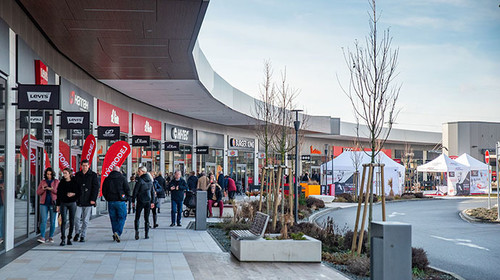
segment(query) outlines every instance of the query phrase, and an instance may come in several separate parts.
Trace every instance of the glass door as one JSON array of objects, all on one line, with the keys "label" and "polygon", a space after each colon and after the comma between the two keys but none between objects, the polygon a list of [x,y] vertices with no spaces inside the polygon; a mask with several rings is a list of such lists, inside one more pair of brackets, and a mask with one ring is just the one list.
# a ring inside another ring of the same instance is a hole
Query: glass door
[{"label": "glass door", "polygon": [[216,163],[212,162],[206,162],[205,165],[205,171],[207,174],[210,173],[215,174],[213,175],[217,176]]},{"label": "glass door", "polygon": [[35,166],[35,171],[33,179],[30,183],[31,187],[29,190],[30,194],[30,198],[34,196],[34,203],[29,204],[30,208],[30,213],[31,214],[27,215],[28,219],[29,230],[28,234],[30,238],[40,232],[39,215],[39,196],[35,193],[39,183],[44,179],[45,161],[45,156],[43,148],[44,147],[43,142],[35,140],[30,140],[30,146],[33,154],[31,160],[33,165],[33,159]]},{"label": "glass door", "polygon": [[245,164],[237,164],[236,167],[236,178],[234,179],[236,183],[236,184],[240,183],[242,187],[248,186],[248,182],[247,181],[248,179],[246,175],[246,169],[247,165]]}]

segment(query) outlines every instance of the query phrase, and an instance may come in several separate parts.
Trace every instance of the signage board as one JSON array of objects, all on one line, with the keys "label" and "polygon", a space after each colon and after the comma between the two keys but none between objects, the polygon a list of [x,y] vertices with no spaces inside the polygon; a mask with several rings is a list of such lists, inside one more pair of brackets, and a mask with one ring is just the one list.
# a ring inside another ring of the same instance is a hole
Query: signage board
[{"label": "signage board", "polygon": [[57,85],[25,85],[20,84],[18,87],[18,109],[31,109],[50,110],[59,109],[60,107],[59,97],[60,93],[60,87]]},{"label": "signage board", "polygon": [[167,124],[165,126],[165,133],[166,139],[183,143],[187,143],[192,144],[193,142],[193,130],[189,128]]},{"label": "signage board", "polygon": [[489,150],[486,150],[485,153],[485,163],[488,164],[489,164],[490,160],[490,155]]},{"label": "signage board", "polygon": [[301,155],[301,160],[306,161],[310,161],[311,160],[311,156],[309,155]]},{"label": "signage board", "polygon": [[89,129],[90,125],[90,113],[88,112],[61,112],[61,128],[64,129]]},{"label": "signage board", "polygon": [[224,135],[220,134],[211,133],[198,130],[196,133],[196,140],[197,138],[196,144],[202,146],[210,146],[208,147],[223,149],[224,147]]},{"label": "signage board", "polygon": [[97,126],[118,126],[121,132],[128,133],[129,131],[129,112],[125,110],[108,103],[98,99],[97,104]]},{"label": "signage board", "polygon": [[120,127],[118,126],[99,126],[98,129],[98,139],[111,140],[116,140],[120,139]]},{"label": "signage board", "polygon": [[42,128],[43,122],[43,112],[39,111],[33,111],[31,112],[31,116],[29,116],[28,111],[20,111],[20,128],[23,128],[27,129],[31,124],[31,128]]},{"label": "signage board", "polygon": [[238,157],[238,150],[230,149],[232,150],[228,150],[228,157]]},{"label": "signage board", "polygon": [[137,114],[133,114],[132,117],[132,131],[133,135],[142,136],[149,136],[154,139],[159,140],[161,140],[161,122],[156,120],[151,119]]},{"label": "signage board", "polygon": [[197,146],[196,149],[196,154],[208,154],[209,152],[209,147],[207,146]]},{"label": "signage board", "polygon": [[164,145],[164,150],[167,151],[179,151],[180,145],[180,143],[178,142],[165,142]]},{"label": "signage board", "polygon": [[35,84],[40,85],[47,85],[49,80],[48,67],[40,60],[35,60]]},{"label": "signage board", "polygon": [[244,138],[231,137],[229,140],[229,147],[233,148],[242,149],[254,149],[255,147],[255,141],[254,139]]},{"label": "signage board", "polygon": [[150,136],[139,136],[136,135],[132,136],[132,146],[141,146],[146,147],[150,146]]},{"label": "signage board", "polygon": [[[61,80],[61,96],[60,100],[61,104],[61,110],[69,112],[74,112],[78,111],[85,112],[93,112],[94,108],[93,96],[76,86],[67,80],[63,78]],[[93,114],[91,114],[91,120],[93,120]]]}]

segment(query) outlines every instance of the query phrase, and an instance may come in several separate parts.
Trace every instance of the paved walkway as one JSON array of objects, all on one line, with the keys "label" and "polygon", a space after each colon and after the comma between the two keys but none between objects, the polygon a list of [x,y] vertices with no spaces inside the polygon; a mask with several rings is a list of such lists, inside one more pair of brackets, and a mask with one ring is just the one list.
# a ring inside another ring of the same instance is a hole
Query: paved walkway
[{"label": "paved walkway", "polygon": [[42,244],[35,247],[0,269],[0,279],[10,280],[31,279],[41,280],[46,279],[139,279],[143,280],[150,279],[301,279],[347,279],[336,271],[322,264],[253,263],[241,263],[228,253],[223,252],[210,235],[205,231],[196,231],[184,228],[195,218],[183,218],[183,227],[170,228],[170,202],[163,205],[162,212],[159,216],[159,228],[150,230],[150,240],[143,239],[145,231],[141,228],[141,240],[134,240],[133,216],[129,215],[120,243],[113,242],[111,230],[108,216],[102,216],[92,220],[87,233],[87,243],[74,242],[72,246],[59,247],[60,237],[56,235],[54,244]]}]

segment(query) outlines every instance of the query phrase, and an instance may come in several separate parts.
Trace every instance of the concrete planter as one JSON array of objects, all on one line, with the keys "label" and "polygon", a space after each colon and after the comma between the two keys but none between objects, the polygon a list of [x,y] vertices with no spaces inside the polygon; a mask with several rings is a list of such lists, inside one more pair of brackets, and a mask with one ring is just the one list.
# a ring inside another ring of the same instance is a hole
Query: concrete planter
[{"label": "concrete planter", "polygon": [[[321,255],[322,245],[321,241],[305,235],[306,240],[294,240],[290,239],[286,240],[267,240],[263,238],[255,240],[237,240],[231,237],[231,253],[240,261],[280,262],[321,262]],[[271,237],[279,236],[279,234],[272,234]]]}]

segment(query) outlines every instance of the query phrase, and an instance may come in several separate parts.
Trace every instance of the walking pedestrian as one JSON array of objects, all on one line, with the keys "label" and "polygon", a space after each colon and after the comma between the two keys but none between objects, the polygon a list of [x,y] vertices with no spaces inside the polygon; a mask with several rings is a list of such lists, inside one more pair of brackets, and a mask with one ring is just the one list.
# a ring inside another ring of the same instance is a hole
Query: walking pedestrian
[{"label": "walking pedestrian", "polygon": [[157,197],[158,199],[156,207],[157,208],[157,212],[160,213],[161,207],[162,203],[163,204],[166,197],[166,190],[167,184],[161,172],[158,172],[156,177],[155,179],[159,184],[161,186],[161,190],[156,190],[157,192]]},{"label": "walking pedestrian", "polygon": [[184,193],[187,189],[187,184],[185,180],[181,176],[181,171],[177,170],[174,175],[174,179],[170,181],[168,187],[171,191],[171,201],[172,205],[171,216],[171,222],[170,226],[173,227],[177,222],[177,226],[181,227],[182,206],[182,202],[184,198]]},{"label": "walking pedestrian", "polygon": [[132,200],[133,192],[135,185],[135,175],[133,175],[130,177],[129,186],[129,193],[128,210],[128,214],[130,214],[131,210],[135,213],[135,207],[132,207],[133,202]]},{"label": "walking pedestrian", "polygon": [[227,176],[227,185],[228,197],[231,202],[235,201],[234,200],[237,189],[235,181],[231,178],[232,177]]},{"label": "walking pedestrian", "polygon": [[205,172],[202,172],[200,177],[198,179],[197,184],[197,188],[198,190],[207,191],[209,183],[209,179],[205,174]]},{"label": "walking pedestrian", "polygon": [[41,181],[38,187],[36,192],[40,197],[40,214],[41,218],[40,225],[40,236],[37,241],[41,243],[45,243],[46,228],[47,222],[47,217],[50,213],[50,228],[48,242],[53,244],[53,236],[55,231],[55,227],[56,215],[55,216],[56,209],[57,191],[59,180],[55,179],[53,169],[49,167],[45,170],[44,175],[44,180]]},{"label": "walking pedestrian", "polygon": [[[57,212],[62,216],[61,231],[61,242],[59,246],[72,245],[72,240],[71,242],[74,227],[74,223],[77,207],[76,202],[80,195],[80,190],[78,186],[73,178],[71,178],[72,171],[69,167],[62,170],[63,179],[59,183],[57,191]],[[69,220],[69,226],[67,238],[67,242],[65,233],[68,220]]]},{"label": "walking pedestrian", "polygon": [[115,166],[110,174],[105,179],[102,186],[102,193],[107,202],[110,219],[113,235],[113,240],[120,243],[120,239],[127,216],[127,208],[126,201],[129,200],[129,187],[124,176],[120,171],[120,167]]},{"label": "walking pedestrian", "polygon": [[155,193],[151,176],[147,172],[146,167],[142,166],[137,169],[136,183],[133,194],[133,205],[136,208],[134,224],[135,232],[135,239],[138,240],[139,238],[139,222],[141,213],[144,209],[145,235],[145,239],[149,239],[149,216],[151,208],[154,208]]},{"label": "walking pedestrian", "polygon": [[77,209],[75,217],[75,235],[73,241],[86,242],[86,234],[91,214],[91,209],[96,206],[96,201],[99,193],[100,185],[98,179],[97,174],[90,169],[89,161],[85,159],[81,163],[81,171],[77,172],[74,178],[80,190],[80,196],[77,202]]},{"label": "walking pedestrian", "polygon": [[197,187],[198,177],[196,176],[194,171],[191,171],[187,181],[188,189],[193,192],[196,192]]}]

